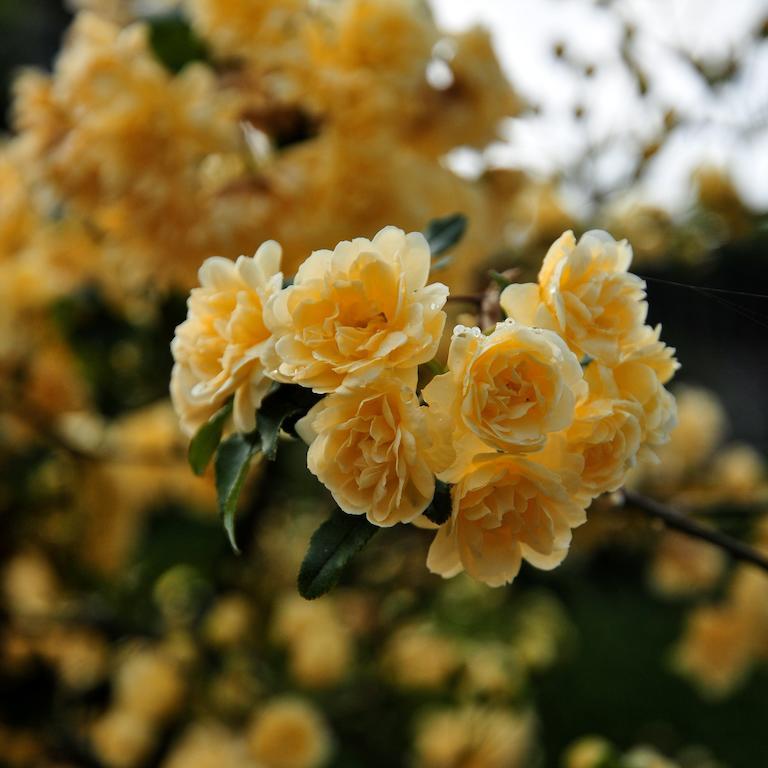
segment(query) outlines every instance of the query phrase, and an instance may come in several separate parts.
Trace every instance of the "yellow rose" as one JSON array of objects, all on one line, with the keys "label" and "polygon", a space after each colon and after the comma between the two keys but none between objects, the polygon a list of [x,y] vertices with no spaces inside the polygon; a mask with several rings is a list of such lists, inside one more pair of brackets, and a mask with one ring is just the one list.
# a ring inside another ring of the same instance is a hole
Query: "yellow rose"
[{"label": "yellow rose", "polygon": [[530,452],[543,447],[547,434],[567,428],[571,423],[577,401],[587,393],[580,363],[561,338],[552,331],[527,327],[509,320],[498,324],[492,333],[486,337],[478,328],[455,327],[448,358],[448,372],[434,378],[423,390],[423,395],[431,410],[448,415],[454,425],[454,439],[458,464],[465,463],[475,455],[493,448],[509,452]]},{"label": "yellow rose", "polygon": [[572,350],[580,357],[587,356],[609,365],[617,364],[629,348],[636,344],[644,326],[647,310],[643,280],[627,271],[632,259],[631,246],[625,241],[616,242],[608,233],[595,230],[584,234],[577,243],[571,230],[566,232],[549,248],[538,277],[539,284],[515,284],[507,287],[501,295],[501,304],[507,315],[527,324],[552,328],[565,338]]},{"label": "yellow rose", "polygon": [[271,335],[263,321],[263,308],[268,298],[282,288],[282,276],[279,271],[281,248],[275,241],[268,241],[261,245],[252,258],[241,256],[236,262],[218,257],[207,259],[199,270],[200,287],[193,289],[189,298],[187,319],[178,327],[171,348],[175,362],[171,382],[171,397],[184,431],[190,436],[234,394],[233,422],[237,431],[248,432],[255,428],[255,413],[271,384],[264,366],[264,359],[271,345]]},{"label": "yellow rose", "polygon": [[426,286],[430,268],[430,250],[421,233],[406,234],[395,227],[385,227],[371,240],[360,238],[339,243],[333,251],[314,251],[298,270],[293,285],[274,296],[265,309],[265,321],[276,337],[275,377],[326,393],[367,384],[386,372],[398,376],[415,386],[416,366],[433,359],[445,322],[445,314],[441,310],[449,293],[447,287],[438,283]]},{"label": "yellow rose", "polygon": [[643,434],[639,457],[645,461],[658,462],[654,449],[668,442],[672,431],[677,422],[677,410],[675,398],[663,385],[654,366],[654,360],[633,359],[623,363],[610,372],[616,387],[617,396],[622,399],[633,400],[641,406],[643,412],[641,422]]},{"label": "yellow rose", "polygon": [[340,508],[349,514],[365,514],[371,523],[385,527],[401,522],[411,522],[425,510],[434,495],[435,471],[444,460],[447,435],[434,428],[426,415],[427,408],[419,405],[415,392],[397,379],[388,378],[351,392],[339,392],[322,399],[296,426],[297,431],[310,446],[307,459],[308,468],[329,489]]},{"label": "yellow rose", "polygon": [[660,340],[661,324],[654,327],[644,326],[639,333],[636,342],[627,348],[627,352],[624,359],[628,361],[639,361],[653,369],[662,385],[668,383],[680,367],[679,362],[674,358],[675,349],[667,346]]},{"label": "yellow rose", "polygon": [[562,562],[570,546],[572,528],[582,524],[586,518],[583,506],[576,502],[568,490],[571,481],[543,465],[521,457],[505,454],[489,454],[475,458],[467,474],[452,488],[452,516],[438,531],[429,551],[427,562],[428,570],[449,578],[464,570],[471,576],[491,586],[498,586],[512,581],[519,571],[523,559],[542,569],[552,569]]},{"label": "yellow rose", "polygon": [[586,378],[590,388],[590,398],[577,408],[573,424],[567,431],[567,439],[570,449],[583,456],[584,464],[581,476],[580,491],[588,501],[603,493],[617,490],[624,482],[627,473],[636,463],[643,436],[643,411],[639,403],[633,400],[618,399],[616,389],[609,370],[595,363],[587,367]]}]

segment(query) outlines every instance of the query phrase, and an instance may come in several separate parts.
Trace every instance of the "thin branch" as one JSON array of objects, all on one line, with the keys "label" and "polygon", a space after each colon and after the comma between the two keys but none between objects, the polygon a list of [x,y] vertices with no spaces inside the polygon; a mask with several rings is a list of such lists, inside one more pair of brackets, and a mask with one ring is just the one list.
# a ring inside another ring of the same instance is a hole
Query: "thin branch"
[{"label": "thin branch", "polygon": [[661,520],[667,527],[708,542],[722,549],[728,553],[735,559],[752,564],[768,572],[768,558],[756,549],[717,530],[708,526],[702,525],[690,517],[668,506],[630,490],[624,490],[623,495],[625,502],[648,516]]},{"label": "thin branch", "polygon": [[447,299],[447,301],[480,305],[483,300],[483,294],[450,294]]}]

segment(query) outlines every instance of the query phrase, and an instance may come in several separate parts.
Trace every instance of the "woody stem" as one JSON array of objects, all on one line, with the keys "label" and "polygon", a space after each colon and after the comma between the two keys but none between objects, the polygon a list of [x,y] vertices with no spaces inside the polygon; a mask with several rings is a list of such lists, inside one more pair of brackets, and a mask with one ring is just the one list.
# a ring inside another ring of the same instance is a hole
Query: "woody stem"
[{"label": "woody stem", "polygon": [[752,564],[768,572],[768,558],[756,549],[713,528],[701,524],[677,510],[633,491],[624,490],[623,495],[625,503],[650,517],[660,520],[669,528],[708,542],[724,550],[735,559]]}]

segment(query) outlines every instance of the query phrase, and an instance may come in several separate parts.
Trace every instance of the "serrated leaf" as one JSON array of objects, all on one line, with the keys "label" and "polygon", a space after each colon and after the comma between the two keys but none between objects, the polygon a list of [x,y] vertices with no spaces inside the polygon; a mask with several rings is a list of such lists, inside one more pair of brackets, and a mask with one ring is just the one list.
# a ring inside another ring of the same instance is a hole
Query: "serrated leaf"
[{"label": "serrated leaf", "polygon": [[442,525],[450,518],[452,509],[452,502],[450,492],[450,485],[437,479],[433,499],[429,506],[424,513],[425,517],[437,525]]},{"label": "serrated leaf", "polygon": [[[431,254],[433,258],[442,254],[458,243],[464,235],[467,225],[467,218],[463,214],[457,213],[430,221],[423,233],[430,247]],[[445,265],[439,261],[432,265],[434,269]]]},{"label": "serrated leaf", "polygon": [[364,515],[350,515],[336,508],[331,515],[315,532],[310,541],[309,547],[301,566],[298,578],[299,593],[306,599],[314,599],[328,592],[338,581],[341,574],[350,561],[370,540],[380,529],[368,521]]},{"label": "serrated leaf", "polygon": [[238,499],[253,456],[259,452],[260,445],[258,437],[254,438],[238,434],[234,434],[221,443],[216,454],[215,467],[215,479],[219,510],[225,530],[234,551],[239,554],[235,536],[235,518]]},{"label": "serrated leaf", "polygon": [[262,403],[257,415],[257,430],[261,438],[261,449],[267,459],[274,460],[276,456],[279,436],[281,428],[289,428],[313,406],[323,396],[317,394],[306,388],[296,385],[282,384],[267,396]]},{"label": "serrated leaf", "polygon": [[224,426],[232,410],[233,405],[231,399],[227,404],[214,414],[197,432],[191,440],[188,450],[188,461],[194,473],[199,476],[203,474],[220,443]]}]

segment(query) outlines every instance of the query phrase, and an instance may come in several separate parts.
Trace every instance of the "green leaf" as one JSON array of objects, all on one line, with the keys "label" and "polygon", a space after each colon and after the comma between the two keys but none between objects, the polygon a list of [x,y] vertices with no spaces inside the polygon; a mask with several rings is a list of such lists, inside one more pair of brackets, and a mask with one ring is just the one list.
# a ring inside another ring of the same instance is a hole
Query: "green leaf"
[{"label": "green leaf", "polygon": [[342,572],[350,561],[370,540],[379,529],[368,521],[364,515],[350,515],[336,508],[331,515],[313,534],[298,577],[298,592],[306,599],[314,599],[328,592],[338,581]]},{"label": "green leaf", "polygon": [[177,73],[187,64],[194,61],[207,61],[209,57],[205,45],[196,35],[188,23],[180,13],[170,13],[163,15],[155,16],[148,20],[150,45],[155,55],[170,72]]},{"label": "green leaf", "polygon": [[227,419],[232,412],[233,404],[231,400],[211,417],[197,432],[191,440],[188,450],[188,461],[194,473],[199,476],[203,474],[214,454],[221,440],[223,429]]},{"label": "green leaf", "polygon": [[425,364],[431,373],[435,376],[444,374],[448,370],[445,366],[436,359],[432,359]]},{"label": "green leaf", "polygon": [[452,504],[450,492],[450,485],[437,479],[433,499],[428,508],[425,510],[424,515],[432,522],[438,525],[442,525],[450,518],[452,509]]},{"label": "green leaf", "polygon": [[281,428],[291,431],[297,420],[306,414],[313,405],[323,398],[309,389],[296,385],[282,384],[270,393],[263,401],[257,415],[257,430],[261,438],[261,449],[268,460],[274,460],[277,452],[278,439]]},{"label": "green leaf", "polygon": [[253,456],[258,452],[260,446],[257,435],[246,436],[239,434],[233,434],[219,446],[215,462],[215,477],[219,511],[232,548],[238,554],[239,550],[236,543],[234,526],[236,510],[239,496]]},{"label": "green leaf", "polygon": [[[424,232],[433,258],[442,254],[457,244],[464,235],[467,225],[467,217],[458,213],[430,221]],[[438,268],[445,266],[447,262],[443,259],[433,263],[433,268]]]}]

